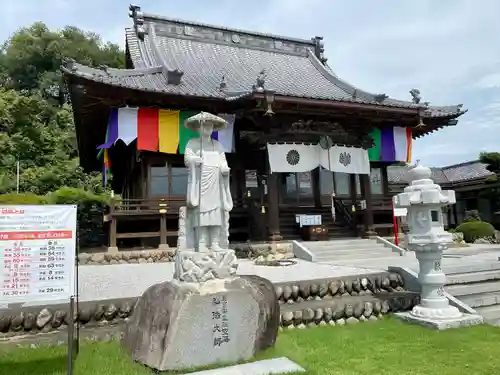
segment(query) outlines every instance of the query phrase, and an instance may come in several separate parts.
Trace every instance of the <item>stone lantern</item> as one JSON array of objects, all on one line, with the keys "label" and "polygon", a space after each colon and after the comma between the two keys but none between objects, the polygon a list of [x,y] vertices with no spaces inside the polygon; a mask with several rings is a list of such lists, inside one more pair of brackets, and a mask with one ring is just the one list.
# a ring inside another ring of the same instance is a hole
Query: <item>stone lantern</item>
[{"label": "stone lantern", "polygon": [[401,313],[396,315],[408,321],[418,323],[438,329],[443,329],[482,323],[482,317],[478,315],[464,314],[455,307],[450,305],[443,288],[446,282],[446,276],[442,270],[441,263],[443,252],[452,241],[452,234],[444,231],[442,207],[455,204],[455,192],[451,190],[441,190],[441,187],[433,182],[430,169],[421,165],[417,163],[409,172],[411,183],[405,188],[403,192],[393,197],[395,208],[407,208],[407,217],[408,231],[405,235],[405,241],[409,250],[415,252],[419,265],[419,273],[418,278],[421,288],[421,302],[408,313]]}]

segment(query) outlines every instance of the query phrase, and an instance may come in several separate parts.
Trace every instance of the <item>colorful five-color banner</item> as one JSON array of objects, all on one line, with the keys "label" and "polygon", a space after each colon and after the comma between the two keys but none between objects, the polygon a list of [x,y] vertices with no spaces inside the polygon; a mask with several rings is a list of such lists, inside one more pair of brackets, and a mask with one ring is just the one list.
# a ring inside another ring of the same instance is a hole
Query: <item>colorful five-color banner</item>
[{"label": "colorful five-color banner", "polygon": [[[125,107],[123,108],[115,108],[111,110],[105,143],[97,147],[99,149],[107,149],[113,146],[117,140],[122,140],[127,146],[137,139],[137,150],[159,152],[173,154],[179,153],[183,154],[188,141],[193,138],[198,137],[197,133],[184,127],[184,121],[199,112],[193,111],[187,111],[167,110],[155,108],[133,108]],[[219,116],[225,119],[228,123],[228,128],[213,133],[212,137],[219,140],[225,151],[229,153],[233,151],[233,136],[234,120],[235,116],[231,114],[219,114]]]}]

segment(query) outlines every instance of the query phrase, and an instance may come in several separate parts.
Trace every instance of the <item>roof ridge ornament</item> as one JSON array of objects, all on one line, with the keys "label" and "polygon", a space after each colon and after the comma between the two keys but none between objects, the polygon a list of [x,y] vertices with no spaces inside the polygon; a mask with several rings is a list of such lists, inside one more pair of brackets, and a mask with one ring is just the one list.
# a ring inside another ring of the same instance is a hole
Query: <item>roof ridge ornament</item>
[{"label": "roof ridge ornament", "polygon": [[109,68],[110,67],[104,64],[101,64],[97,66],[97,69],[104,71],[105,73],[109,75],[110,74],[108,70]]},{"label": "roof ridge ornament", "polygon": [[79,69],[76,67],[76,63],[74,59],[73,58],[63,57],[62,62],[64,67],[72,72],[75,72]]},{"label": "roof ridge ornament", "polygon": [[265,85],[266,73],[265,69],[262,69],[259,73],[256,79],[256,85],[253,85],[252,90],[258,92],[264,92],[265,90]]},{"label": "roof ridge ornament", "polygon": [[315,55],[320,61],[323,65],[325,65],[328,59],[324,56],[324,50],[325,52],[323,38],[322,36],[316,36],[310,39],[315,45],[314,49],[314,53]]},{"label": "roof ridge ornament", "polygon": [[387,99],[388,99],[389,96],[384,93],[380,94],[378,94],[374,95],[374,98],[377,103],[381,103]]},{"label": "roof ridge ornament", "polygon": [[412,102],[415,104],[419,104],[422,98],[420,94],[420,90],[416,88],[414,88],[409,91],[409,92],[412,97]]},{"label": "roof ridge ornament", "polygon": [[184,74],[185,73],[176,69],[174,70],[167,70],[167,83],[170,85],[178,85],[181,83],[181,79]]},{"label": "roof ridge ornament", "polygon": [[144,36],[146,32],[144,26],[144,14],[141,10],[140,6],[134,4],[130,4],[129,7],[129,17],[133,19],[134,24],[134,28],[138,37],[142,40],[144,40]]},{"label": "roof ridge ornament", "polygon": [[224,73],[221,77],[221,80],[219,86],[219,90],[222,91],[226,90],[227,86],[226,79],[225,81],[225,76]]}]

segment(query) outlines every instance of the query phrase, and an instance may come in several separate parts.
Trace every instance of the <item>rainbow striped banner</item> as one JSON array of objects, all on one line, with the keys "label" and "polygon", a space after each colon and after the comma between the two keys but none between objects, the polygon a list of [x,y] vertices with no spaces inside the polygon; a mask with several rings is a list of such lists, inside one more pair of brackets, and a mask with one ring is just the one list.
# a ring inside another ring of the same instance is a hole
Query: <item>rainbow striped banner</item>
[{"label": "rainbow striped banner", "polygon": [[[154,108],[133,108],[126,107],[122,108],[113,108],[110,113],[105,143],[97,147],[99,149],[107,149],[113,146],[117,140],[122,140],[127,146],[137,139],[137,150],[159,152],[173,154],[178,153],[183,154],[190,139],[199,137],[197,133],[184,127],[184,120],[200,112],[192,111],[187,111],[169,110]],[[213,133],[212,138],[218,139],[226,152],[233,152],[233,132],[235,116],[231,114],[219,114],[219,116],[224,118],[228,123],[228,128]]]},{"label": "rainbow striped banner", "polygon": [[391,127],[382,129],[374,128],[370,134],[374,142],[374,146],[368,150],[369,160],[372,161],[395,162],[411,162],[412,146],[412,129],[403,127]]}]

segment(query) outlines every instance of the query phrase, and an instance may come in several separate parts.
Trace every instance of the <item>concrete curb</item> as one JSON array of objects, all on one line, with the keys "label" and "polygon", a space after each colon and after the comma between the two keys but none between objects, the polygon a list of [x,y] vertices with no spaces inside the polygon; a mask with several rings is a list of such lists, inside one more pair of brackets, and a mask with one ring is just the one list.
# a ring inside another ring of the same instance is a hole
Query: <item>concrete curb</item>
[{"label": "concrete curb", "polygon": [[[410,269],[405,267],[389,266],[388,269],[389,272],[395,272],[401,275],[404,281],[404,285],[405,289],[409,291],[420,292],[420,285],[418,281],[418,274],[414,271]],[[457,307],[461,312],[476,315],[480,315],[474,309],[456,298],[444,290],[444,295],[449,301],[451,305]]]},{"label": "concrete curb", "polygon": [[393,252],[395,252],[399,253],[400,256],[404,256],[407,252],[406,250],[398,246],[384,238],[379,236],[376,236],[375,238],[377,242],[377,243],[381,243],[385,245],[384,246],[391,248]]},{"label": "concrete curb", "polygon": [[311,262],[315,262],[316,258],[314,254],[302,244],[295,240],[293,240],[292,243],[293,253],[295,257]]}]

